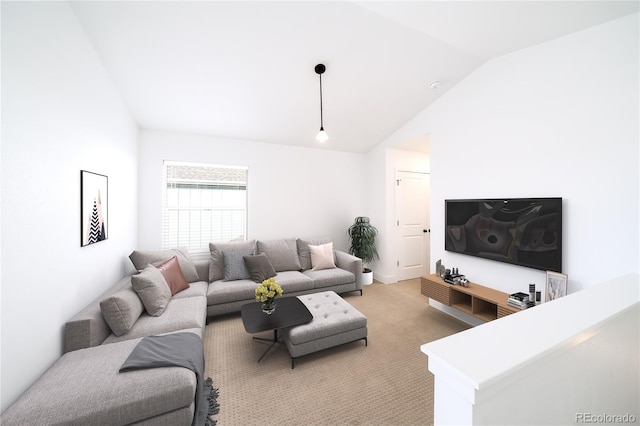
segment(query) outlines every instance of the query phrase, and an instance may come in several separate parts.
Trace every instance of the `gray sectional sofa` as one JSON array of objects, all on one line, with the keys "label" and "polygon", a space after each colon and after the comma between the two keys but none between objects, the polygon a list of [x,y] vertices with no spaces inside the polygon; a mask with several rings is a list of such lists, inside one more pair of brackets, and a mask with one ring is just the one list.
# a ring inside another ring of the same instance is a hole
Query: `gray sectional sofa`
[{"label": "gray sectional sofa", "polygon": [[[183,367],[167,367],[139,370],[122,373],[118,370],[141,340],[147,336],[163,335],[175,333],[193,333],[203,339],[207,318],[240,311],[242,304],[255,303],[254,292],[261,278],[274,273],[286,297],[331,290],[340,293],[362,290],[362,264],[360,259],[343,252],[331,250],[333,259],[318,257],[317,247],[331,248],[329,239],[306,240],[294,239],[247,241],[210,245],[210,259],[194,261],[184,249],[157,251],[135,251],[129,256],[138,273],[125,277],[75,315],[66,323],[64,339],[64,354],[52,367],[0,416],[0,423],[5,426],[30,424],[85,425],[91,424],[126,425],[191,425],[195,414],[196,375]],[[166,286],[157,286],[157,280],[165,282]]]},{"label": "gray sectional sofa", "polygon": [[207,263],[209,270],[208,279],[210,283],[207,294],[207,315],[211,316],[240,311],[241,306],[254,301],[256,284],[259,280],[251,280],[251,270],[233,272],[229,258],[245,257],[249,252],[257,255],[265,254],[277,274],[275,279],[283,289],[285,296],[293,296],[330,290],[340,294],[355,291],[362,293],[362,260],[343,251],[333,250],[335,268],[313,269],[309,246],[319,246],[332,243],[329,238],[309,240],[291,238],[265,241],[256,240],[218,244],[210,244],[211,259]]}]

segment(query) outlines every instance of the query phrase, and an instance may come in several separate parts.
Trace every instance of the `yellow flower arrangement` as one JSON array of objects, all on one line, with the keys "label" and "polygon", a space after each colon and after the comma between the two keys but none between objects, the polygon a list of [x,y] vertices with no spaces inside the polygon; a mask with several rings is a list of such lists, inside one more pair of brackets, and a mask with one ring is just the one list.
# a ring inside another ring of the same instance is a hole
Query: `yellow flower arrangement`
[{"label": "yellow flower arrangement", "polygon": [[255,290],[255,297],[256,301],[264,303],[270,301],[283,294],[283,291],[280,285],[277,284],[274,278],[268,278],[261,283]]}]

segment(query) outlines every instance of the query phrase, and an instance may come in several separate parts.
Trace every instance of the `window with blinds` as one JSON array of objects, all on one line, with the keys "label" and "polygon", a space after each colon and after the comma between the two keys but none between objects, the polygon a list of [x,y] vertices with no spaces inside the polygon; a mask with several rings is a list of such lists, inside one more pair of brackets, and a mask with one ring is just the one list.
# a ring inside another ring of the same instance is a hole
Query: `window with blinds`
[{"label": "window with blinds", "polygon": [[209,242],[224,242],[237,239],[246,240],[247,220],[247,185],[248,168],[165,161],[164,166],[162,230],[162,248],[187,247],[190,253],[209,252]]}]

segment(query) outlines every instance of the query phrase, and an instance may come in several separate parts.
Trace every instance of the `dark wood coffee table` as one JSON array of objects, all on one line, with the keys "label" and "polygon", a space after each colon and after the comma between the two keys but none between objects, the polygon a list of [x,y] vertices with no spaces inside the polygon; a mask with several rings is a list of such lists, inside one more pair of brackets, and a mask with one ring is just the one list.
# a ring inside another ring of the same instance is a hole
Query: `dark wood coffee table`
[{"label": "dark wood coffee table", "polygon": [[253,336],[253,340],[269,344],[269,346],[258,360],[259,363],[270,350],[278,341],[278,329],[304,324],[309,322],[314,318],[305,305],[296,297],[281,297],[276,300],[276,309],[272,314],[268,315],[261,310],[262,303],[249,303],[242,306],[241,313],[244,327],[247,332],[252,334],[272,330],[274,331],[273,339],[266,339]]}]

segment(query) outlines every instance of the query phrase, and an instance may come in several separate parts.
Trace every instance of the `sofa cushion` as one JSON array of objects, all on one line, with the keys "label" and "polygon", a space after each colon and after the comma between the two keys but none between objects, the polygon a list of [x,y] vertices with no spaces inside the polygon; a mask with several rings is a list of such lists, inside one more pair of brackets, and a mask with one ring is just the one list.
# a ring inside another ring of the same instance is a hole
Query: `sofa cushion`
[{"label": "sofa cushion", "polygon": [[304,271],[312,268],[311,256],[309,248],[309,245],[320,245],[325,244],[331,242],[331,238],[320,238],[318,239],[313,239],[307,240],[299,239],[296,241],[301,269]]},{"label": "sofa cushion", "polygon": [[142,271],[148,264],[158,265],[170,259],[171,257],[176,256],[181,269],[188,283],[194,282],[199,280],[198,274],[194,264],[186,248],[175,248],[175,249],[156,251],[146,251],[134,250],[129,256],[129,257],[137,271]]},{"label": "sofa cushion", "polygon": [[186,280],[177,260],[177,256],[173,256],[171,259],[157,266],[157,269],[161,272],[169,287],[172,296],[179,292],[189,288],[189,285]]},{"label": "sofa cushion", "polygon": [[191,424],[196,386],[196,375],[186,368],[176,367],[157,368],[123,373],[117,371],[138,343],[139,338],[128,341],[69,352],[59,359],[12,405],[2,415],[2,425],[98,425],[131,424],[158,417],[166,413],[174,413],[182,411],[181,418],[174,418],[172,424]]},{"label": "sofa cushion", "polygon": [[141,300],[136,292],[131,288],[126,288],[100,301],[100,306],[103,317],[115,335],[120,336],[130,330],[133,325],[145,309]]},{"label": "sofa cushion", "polygon": [[[210,284],[207,295],[207,305],[215,305],[243,301],[255,300],[255,291],[257,284],[253,280],[245,279],[246,280],[228,281],[219,280]],[[298,271],[284,271],[278,273],[275,277],[276,282],[283,288],[284,296],[290,293],[314,290],[314,282],[310,277],[306,276]]]},{"label": "sofa cushion", "polygon": [[207,294],[207,305],[213,305],[255,299],[255,291],[257,284],[253,280],[247,279],[231,281],[224,281],[220,280],[212,282],[209,286]]},{"label": "sofa cushion", "polygon": [[182,291],[172,296],[172,300],[183,298],[195,297],[197,296],[202,297],[206,297],[207,293],[207,289],[209,284],[207,281],[199,281],[190,284],[188,289]]},{"label": "sofa cushion", "polygon": [[152,316],[159,316],[164,312],[171,297],[171,293],[168,285],[161,272],[154,265],[149,265],[144,268],[142,272],[132,276],[131,280],[133,288],[140,298],[148,314]]},{"label": "sofa cushion", "polygon": [[206,299],[203,297],[189,297],[187,298],[171,299],[165,311],[161,316],[157,317],[150,316],[146,312],[141,315],[130,330],[122,336],[116,336],[112,334],[105,339],[104,344],[108,344],[152,335],[173,332],[186,329],[195,329],[204,330],[206,319]]},{"label": "sofa cushion", "polygon": [[265,253],[260,253],[262,254],[244,256],[244,261],[249,273],[252,280],[258,283],[262,283],[263,281],[276,275],[276,272]]},{"label": "sofa cushion", "polygon": [[333,244],[334,243],[330,242],[325,244],[319,245],[309,245],[312,263],[312,270],[332,269],[336,267],[334,260],[333,253]]},{"label": "sofa cushion", "polygon": [[258,254],[265,252],[276,272],[287,271],[297,271],[301,270],[300,260],[298,255],[297,248],[296,239],[292,238],[293,239],[283,239],[257,242],[257,250]]},{"label": "sofa cushion", "polygon": [[253,254],[254,250],[250,248],[245,248],[243,249],[239,249],[223,250],[224,266],[224,281],[230,281],[250,278],[250,274],[244,262],[244,256]]},{"label": "sofa cushion", "polygon": [[338,268],[333,268],[335,269],[311,270],[303,272],[303,274],[313,280],[316,289],[354,283],[355,281],[355,275],[348,271]]},{"label": "sofa cushion", "polygon": [[276,282],[282,287],[284,293],[283,296],[287,296],[288,293],[290,293],[313,290],[314,286],[314,281],[299,271],[281,271],[283,272],[278,272],[275,278]]},{"label": "sofa cushion", "polygon": [[247,241],[236,241],[225,243],[209,243],[210,256],[209,269],[209,282],[212,282],[224,279],[224,260],[223,251],[233,249],[242,249],[251,248],[255,254],[256,240],[249,240]]}]

